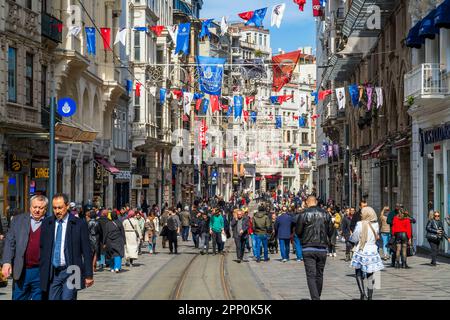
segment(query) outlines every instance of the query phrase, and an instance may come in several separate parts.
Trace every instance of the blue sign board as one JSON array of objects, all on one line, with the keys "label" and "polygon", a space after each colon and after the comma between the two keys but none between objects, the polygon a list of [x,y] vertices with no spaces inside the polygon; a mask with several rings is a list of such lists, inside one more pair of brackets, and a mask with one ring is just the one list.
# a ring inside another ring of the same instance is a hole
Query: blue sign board
[{"label": "blue sign board", "polygon": [[65,98],[59,99],[58,104],[57,112],[62,116],[65,117],[70,117],[75,114],[76,110],[76,103],[73,99],[66,97]]}]

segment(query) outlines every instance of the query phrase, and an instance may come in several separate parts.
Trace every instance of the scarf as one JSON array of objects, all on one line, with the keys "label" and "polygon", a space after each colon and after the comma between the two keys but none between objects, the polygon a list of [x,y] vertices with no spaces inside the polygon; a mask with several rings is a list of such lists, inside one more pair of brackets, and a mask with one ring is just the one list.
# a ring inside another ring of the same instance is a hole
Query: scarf
[{"label": "scarf", "polygon": [[368,232],[372,232],[370,225],[373,222],[377,222],[377,216],[373,208],[369,207],[364,207],[361,211],[362,233],[361,231],[359,243],[360,245],[360,250],[363,250],[367,242],[368,238]]}]

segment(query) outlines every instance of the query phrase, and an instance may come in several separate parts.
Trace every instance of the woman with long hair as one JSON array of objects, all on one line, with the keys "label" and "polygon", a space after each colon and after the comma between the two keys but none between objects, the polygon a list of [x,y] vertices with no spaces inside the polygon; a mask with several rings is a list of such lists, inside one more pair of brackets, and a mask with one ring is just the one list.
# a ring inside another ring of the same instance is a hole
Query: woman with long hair
[{"label": "woman with long hair", "polygon": [[[355,248],[351,263],[351,265],[355,270],[357,283],[360,293],[360,300],[372,300],[374,281],[373,274],[378,271],[382,270],[384,266],[378,251],[377,242],[379,229],[377,216],[373,208],[369,207],[364,207],[361,211],[361,221],[357,222],[355,229],[350,239],[351,242],[357,244]],[[364,279],[367,279],[367,294],[366,292],[364,284]]]},{"label": "woman with long hair", "polygon": [[429,220],[426,227],[427,234],[426,237],[430,245],[431,249],[431,255],[432,259],[431,264],[432,266],[436,266],[437,253],[439,248],[439,246],[442,240],[445,239],[450,242],[448,237],[444,230],[442,222],[440,218],[440,211],[435,211],[430,213]]},{"label": "woman with long hair", "polygon": [[391,235],[391,228],[389,224],[387,222],[387,216],[389,213],[389,207],[385,206],[382,210],[380,214],[379,222],[380,226],[380,233],[382,241],[383,255],[383,260],[387,260],[390,258],[389,255],[389,250],[388,245]]},{"label": "woman with long hair", "polygon": [[408,245],[411,245],[412,231],[411,225],[411,221],[409,217],[403,209],[399,209],[397,215],[393,218],[392,225],[392,234],[395,238],[396,248],[396,255],[395,268],[400,268],[400,255],[402,258],[402,262],[401,267],[406,269],[410,267],[407,264],[407,249]]}]

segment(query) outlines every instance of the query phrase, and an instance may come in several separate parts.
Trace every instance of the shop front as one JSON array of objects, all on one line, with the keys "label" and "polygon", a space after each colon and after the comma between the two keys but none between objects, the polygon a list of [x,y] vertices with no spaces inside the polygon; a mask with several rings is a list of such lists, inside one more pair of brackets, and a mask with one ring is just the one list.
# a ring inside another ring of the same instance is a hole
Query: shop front
[{"label": "shop front", "polygon": [[114,177],[114,193],[115,197],[114,202],[115,208],[119,209],[130,203],[130,189],[131,175],[131,171],[127,170],[120,170]]}]

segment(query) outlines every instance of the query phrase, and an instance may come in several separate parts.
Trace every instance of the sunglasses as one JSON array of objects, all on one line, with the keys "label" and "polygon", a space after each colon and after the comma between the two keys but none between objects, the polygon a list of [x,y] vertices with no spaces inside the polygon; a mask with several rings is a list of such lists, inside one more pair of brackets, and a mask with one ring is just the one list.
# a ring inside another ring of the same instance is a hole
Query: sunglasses
[{"label": "sunglasses", "polygon": [[440,215],[434,215],[434,217],[440,217]]}]

